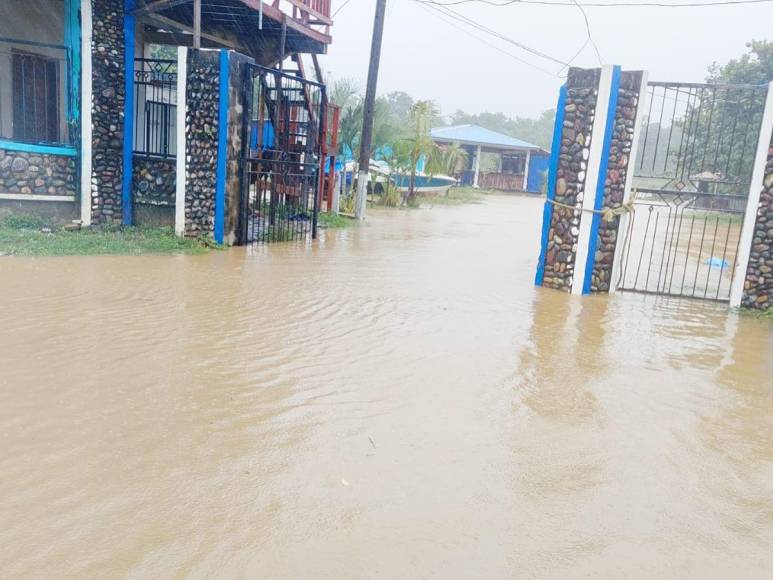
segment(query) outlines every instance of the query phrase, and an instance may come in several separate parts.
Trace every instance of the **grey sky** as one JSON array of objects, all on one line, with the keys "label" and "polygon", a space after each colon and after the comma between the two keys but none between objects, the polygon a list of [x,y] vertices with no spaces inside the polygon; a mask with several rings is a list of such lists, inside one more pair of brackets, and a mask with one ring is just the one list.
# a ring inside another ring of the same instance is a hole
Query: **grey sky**
[{"label": "grey sky", "polygon": [[[461,31],[412,0],[387,0],[387,13],[379,93],[402,90],[417,98],[430,98],[437,101],[446,115],[459,108],[471,112],[502,111],[511,115],[534,116],[554,106],[561,80],[517,61]],[[744,52],[744,43],[752,39],[770,39],[773,19],[773,2],[764,4],[698,8],[586,8],[594,39],[605,62],[623,65],[623,69],[646,69],[653,80],[703,81],[710,62],[723,62]],[[585,41],[586,35],[582,14],[577,8],[569,6],[514,5],[503,7],[470,4],[452,7],[457,11],[513,39],[567,62]],[[331,78],[353,77],[363,86],[367,70],[375,0],[351,0],[336,17],[333,29],[333,43],[323,63]],[[522,59],[555,73],[562,66],[529,54],[516,47],[471,30],[474,34]],[[598,59],[590,45],[574,60],[577,66],[598,66]],[[333,12],[346,1],[333,0]],[[687,0],[660,0],[679,4]]]}]

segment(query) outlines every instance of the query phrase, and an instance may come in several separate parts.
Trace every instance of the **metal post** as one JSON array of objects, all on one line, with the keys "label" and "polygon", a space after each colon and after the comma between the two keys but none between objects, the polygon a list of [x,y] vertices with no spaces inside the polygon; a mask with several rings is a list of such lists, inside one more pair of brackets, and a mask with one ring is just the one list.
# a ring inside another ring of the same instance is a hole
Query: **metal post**
[{"label": "metal post", "polygon": [[193,48],[198,49],[201,47],[201,0],[193,0]]},{"label": "metal post", "polygon": [[365,215],[367,184],[369,173],[369,164],[370,158],[376,93],[386,6],[386,0],[377,0],[371,49],[365,104],[359,163],[359,170],[355,212],[356,219],[363,220]]}]

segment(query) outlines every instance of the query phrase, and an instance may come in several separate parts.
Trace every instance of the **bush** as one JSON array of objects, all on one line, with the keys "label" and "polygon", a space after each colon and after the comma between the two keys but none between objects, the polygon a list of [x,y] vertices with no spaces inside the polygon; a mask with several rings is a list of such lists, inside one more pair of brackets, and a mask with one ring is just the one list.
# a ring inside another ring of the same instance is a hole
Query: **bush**
[{"label": "bush", "polygon": [[399,190],[395,186],[391,184],[387,184],[386,191],[382,197],[382,204],[387,207],[398,207],[401,203],[402,199]]}]

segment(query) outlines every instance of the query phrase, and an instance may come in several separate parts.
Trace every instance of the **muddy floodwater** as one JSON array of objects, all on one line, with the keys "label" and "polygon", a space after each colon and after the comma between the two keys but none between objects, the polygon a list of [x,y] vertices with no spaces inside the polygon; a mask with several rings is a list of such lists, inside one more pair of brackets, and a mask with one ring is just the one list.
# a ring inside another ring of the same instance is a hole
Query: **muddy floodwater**
[{"label": "muddy floodwater", "polygon": [[519,578],[773,578],[773,323],[729,313],[718,303],[628,294],[580,299],[533,286],[542,205],[538,199],[490,197],[485,204],[398,212],[376,211],[362,228],[327,232],[319,242],[214,252],[203,256],[0,258],[0,578],[508,579]]}]

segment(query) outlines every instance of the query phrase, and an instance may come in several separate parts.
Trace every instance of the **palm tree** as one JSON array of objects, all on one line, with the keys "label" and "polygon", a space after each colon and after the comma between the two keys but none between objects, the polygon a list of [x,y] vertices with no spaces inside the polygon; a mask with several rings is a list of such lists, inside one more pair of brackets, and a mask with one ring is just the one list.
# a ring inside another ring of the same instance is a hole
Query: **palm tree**
[{"label": "palm tree", "polygon": [[442,167],[440,160],[442,155],[439,148],[430,137],[430,127],[432,122],[440,113],[439,109],[433,100],[416,101],[411,109],[410,115],[411,131],[412,137],[402,140],[410,144],[410,177],[408,195],[405,201],[409,203],[415,198],[415,187],[417,166],[421,158],[425,160],[426,173],[431,174],[436,173],[438,168]]}]

